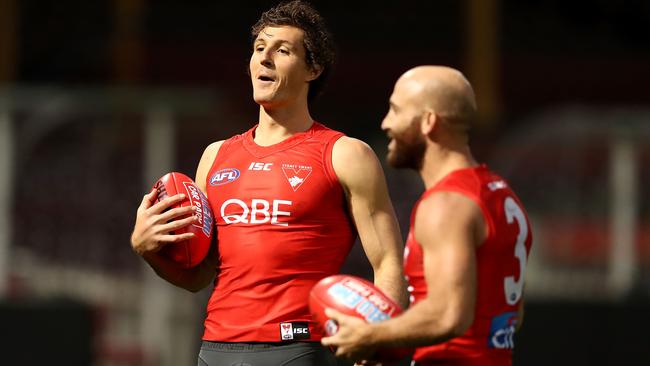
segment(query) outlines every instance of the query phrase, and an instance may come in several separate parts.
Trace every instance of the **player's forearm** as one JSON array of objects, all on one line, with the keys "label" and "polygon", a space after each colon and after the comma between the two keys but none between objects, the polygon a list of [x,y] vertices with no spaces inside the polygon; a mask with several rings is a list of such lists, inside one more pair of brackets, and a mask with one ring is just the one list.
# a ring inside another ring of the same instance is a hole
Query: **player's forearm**
[{"label": "player's forearm", "polygon": [[402,308],[406,308],[408,304],[408,297],[406,289],[406,282],[403,275],[402,265],[401,261],[391,257],[387,257],[382,260],[381,264],[374,269],[374,284],[384,292],[388,296],[402,306]]},{"label": "player's forearm", "polygon": [[397,302],[405,309],[408,304],[408,295],[406,289],[406,283],[403,272],[403,245],[398,225],[391,208],[387,207],[383,210],[379,211],[372,215],[373,227],[375,228],[379,251],[373,265],[375,284],[390,297]]},{"label": "player's forearm", "polygon": [[[420,302],[398,317],[382,322],[371,324],[372,332],[369,338],[369,343],[374,346],[381,347],[413,347],[424,346],[444,342],[461,335],[465,332],[471,323],[463,320],[462,315],[451,309],[443,311],[437,311],[433,309],[426,303]],[[471,321],[472,315],[468,315]]]},{"label": "player's forearm", "polygon": [[200,264],[196,267],[188,269],[181,268],[176,264],[161,256],[155,253],[143,257],[156,273],[160,277],[172,284],[192,292],[197,292],[206,287],[211,282],[214,277],[215,272],[212,267],[212,271],[205,262]]}]

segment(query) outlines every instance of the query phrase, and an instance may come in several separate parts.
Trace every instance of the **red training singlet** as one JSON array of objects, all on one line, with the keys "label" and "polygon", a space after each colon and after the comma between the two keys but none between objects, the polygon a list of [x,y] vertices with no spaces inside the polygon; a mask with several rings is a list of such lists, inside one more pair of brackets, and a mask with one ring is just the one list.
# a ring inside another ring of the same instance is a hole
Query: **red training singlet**
[{"label": "red training singlet", "polygon": [[480,207],[489,230],[486,239],[476,251],[477,267],[477,295],[474,322],[464,335],[440,344],[418,348],[412,358],[420,365],[434,364],[457,365],[480,365],[485,366],[510,365],[512,361],[513,337],[518,316],[517,310],[521,300],[526,263],[532,242],[530,225],[522,204],[504,179],[489,171],[485,164],[474,168],[456,170],[445,177],[433,187],[424,193],[412,211],[410,228],[405,251],[405,274],[409,283],[412,304],[426,298],[427,293],[424,275],[422,247],[414,238],[414,221],[419,202],[435,192],[445,191],[456,192],[468,197],[477,203]]},{"label": "red training singlet", "polygon": [[321,278],[338,273],[356,238],[356,232],[348,215],[344,193],[333,169],[331,152],[334,144],[343,134],[315,122],[310,129],[271,146],[258,146],[253,139],[256,126],[245,133],[226,140],[221,146],[210,170],[206,184],[208,198],[216,220],[220,263],[214,289],[208,303],[203,340],[233,342],[272,342],[302,340],[317,341],[323,336],[314,329],[308,306],[308,296],[311,289]]}]

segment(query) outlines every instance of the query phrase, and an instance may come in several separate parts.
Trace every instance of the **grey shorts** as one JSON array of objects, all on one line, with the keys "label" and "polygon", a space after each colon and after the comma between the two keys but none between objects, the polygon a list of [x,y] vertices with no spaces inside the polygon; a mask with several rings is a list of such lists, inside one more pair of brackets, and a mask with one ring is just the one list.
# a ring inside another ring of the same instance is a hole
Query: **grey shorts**
[{"label": "grey shorts", "polygon": [[198,358],[198,366],[336,366],[337,362],[332,352],[317,342],[271,343],[232,343],[203,341]]}]

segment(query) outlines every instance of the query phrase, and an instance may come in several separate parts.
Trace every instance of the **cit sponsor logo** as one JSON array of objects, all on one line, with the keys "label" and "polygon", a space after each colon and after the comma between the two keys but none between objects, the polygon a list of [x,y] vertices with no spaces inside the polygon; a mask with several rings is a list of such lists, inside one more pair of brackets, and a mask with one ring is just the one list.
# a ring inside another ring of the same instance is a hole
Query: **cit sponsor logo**
[{"label": "cit sponsor logo", "polygon": [[310,339],[310,334],[308,325],[304,322],[284,322],[280,324],[280,328],[281,340]]},{"label": "cit sponsor logo", "polygon": [[272,168],[273,163],[272,163],[253,162],[249,165],[248,170],[253,171],[271,171],[271,166]]},{"label": "cit sponsor logo", "polygon": [[198,217],[200,224],[193,224],[193,226],[199,227],[205,235],[209,237],[211,234],[213,219],[210,208],[209,204],[206,197],[201,190],[193,184],[188,182],[183,182],[185,186],[186,190],[189,194],[190,204],[196,208],[195,212]]},{"label": "cit sponsor logo", "polygon": [[514,342],[513,337],[515,332],[517,321],[517,312],[508,312],[497,316],[492,319],[488,340],[488,348],[505,349],[514,349]]},{"label": "cit sponsor logo", "polygon": [[269,223],[273,225],[288,226],[288,222],[281,219],[291,216],[291,211],[286,211],[287,207],[292,205],[292,201],[284,200],[274,200],[270,202],[264,199],[253,199],[248,203],[234,197],[223,202],[220,209],[221,216],[227,224],[251,224],[256,225]]},{"label": "cit sponsor logo", "polygon": [[218,171],[214,173],[210,179],[210,186],[216,186],[223,185],[234,181],[239,178],[240,174],[240,170],[233,168],[225,168]]},{"label": "cit sponsor logo", "polygon": [[300,187],[306,180],[312,172],[312,168],[313,167],[299,164],[282,164],[282,169],[291,187],[296,192]]}]

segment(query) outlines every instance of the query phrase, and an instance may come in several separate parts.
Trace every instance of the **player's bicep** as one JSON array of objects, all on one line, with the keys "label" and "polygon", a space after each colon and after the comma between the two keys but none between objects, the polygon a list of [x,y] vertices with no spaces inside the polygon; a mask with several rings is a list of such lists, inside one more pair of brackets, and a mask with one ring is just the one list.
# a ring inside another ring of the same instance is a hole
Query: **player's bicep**
[{"label": "player's bicep", "polygon": [[223,141],[218,141],[211,144],[205,149],[197,167],[195,178],[195,182],[200,189],[202,190],[204,194],[207,194],[207,189],[206,185],[207,177],[209,171]]},{"label": "player's bicep", "polygon": [[461,331],[472,324],[476,297],[477,275],[475,251],[477,246],[476,235],[477,215],[481,215],[480,208],[471,200],[456,193],[444,192],[434,193],[420,204],[416,214],[414,234],[416,239],[422,246],[424,258],[424,268],[428,294],[427,299],[436,303],[439,312],[450,326]]},{"label": "player's bicep", "polygon": [[367,203],[371,203],[380,196],[383,182],[383,172],[380,164],[376,156],[370,147],[362,141],[347,137],[343,137],[336,141],[332,150],[332,165],[339,181],[345,191],[346,195],[364,199]]},{"label": "player's bicep", "polygon": [[361,241],[362,246],[373,270],[375,284],[395,300],[403,304],[407,303],[402,268],[403,245],[397,221],[388,193],[382,168],[374,152],[368,145],[358,140],[344,137],[338,140],[333,149],[332,162],[339,181],[346,193],[350,212]]},{"label": "player's bicep", "polygon": [[351,214],[365,250],[371,262],[379,259],[386,253],[400,247],[401,238],[394,212],[389,196],[383,170],[375,154],[368,145],[358,140],[347,138],[341,138],[334,146],[332,160],[335,172],[345,192]]}]

